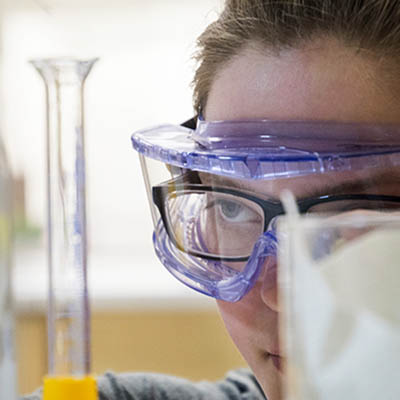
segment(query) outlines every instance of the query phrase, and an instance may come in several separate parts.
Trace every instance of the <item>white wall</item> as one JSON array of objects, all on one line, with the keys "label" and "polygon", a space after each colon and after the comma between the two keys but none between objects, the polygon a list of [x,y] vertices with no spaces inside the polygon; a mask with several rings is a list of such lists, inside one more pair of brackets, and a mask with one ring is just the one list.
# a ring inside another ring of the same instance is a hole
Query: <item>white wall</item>
[{"label": "white wall", "polygon": [[25,174],[27,183],[28,214],[33,221],[43,224],[45,211],[44,98],[43,84],[38,74],[28,63],[29,59],[41,57],[74,56],[85,58],[96,57],[101,58],[88,77],[86,88],[86,125],[89,231],[92,248],[125,248],[129,256],[139,254],[142,259],[154,259],[151,242],[151,223],[137,157],[130,144],[130,133],[144,126],[166,122],[178,123],[192,116],[190,83],[193,72],[193,64],[190,60],[196,37],[210,21],[214,19],[222,4],[222,0],[97,0],[3,0],[2,5],[5,16],[3,27],[3,67],[2,80],[5,103],[3,111],[3,131],[9,148],[14,171]]}]

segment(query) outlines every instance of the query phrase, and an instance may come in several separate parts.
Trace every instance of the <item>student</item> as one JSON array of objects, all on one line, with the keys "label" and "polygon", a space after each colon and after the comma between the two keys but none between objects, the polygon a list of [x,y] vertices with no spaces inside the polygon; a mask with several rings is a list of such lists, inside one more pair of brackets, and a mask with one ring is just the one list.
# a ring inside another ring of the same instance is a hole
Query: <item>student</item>
[{"label": "student", "polygon": [[133,137],[134,147],[141,153],[155,228],[155,248],[160,259],[175,277],[196,290],[215,297],[227,329],[251,370],[231,371],[224,380],[216,383],[193,383],[177,378],[153,374],[106,375],[99,380],[100,400],[205,399],[209,400],[258,399],[280,400],[282,396],[281,380],[284,361],[278,343],[278,324],[280,309],[277,300],[275,218],[284,212],[278,200],[283,189],[290,189],[296,197],[301,212],[327,211],[336,212],[364,208],[373,209],[400,208],[399,155],[394,149],[400,133],[399,93],[400,41],[400,2],[396,0],[285,0],[227,0],[222,14],[199,38],[198,67],[194,80],[194,102],[196,118],[180,127],[170,126],[138,132]]}]

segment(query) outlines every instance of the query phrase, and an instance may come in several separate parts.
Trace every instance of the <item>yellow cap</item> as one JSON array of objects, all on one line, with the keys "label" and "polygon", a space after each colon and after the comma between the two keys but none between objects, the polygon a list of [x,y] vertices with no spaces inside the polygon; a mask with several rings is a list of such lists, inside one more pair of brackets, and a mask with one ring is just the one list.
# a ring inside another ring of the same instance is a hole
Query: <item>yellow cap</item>
[{"label": "yellow cap", "polygon": [[43,400],[97,400],[97,387],[95,378],[90,376],[86,376],[82,378],[66,377],[44,377]]}]

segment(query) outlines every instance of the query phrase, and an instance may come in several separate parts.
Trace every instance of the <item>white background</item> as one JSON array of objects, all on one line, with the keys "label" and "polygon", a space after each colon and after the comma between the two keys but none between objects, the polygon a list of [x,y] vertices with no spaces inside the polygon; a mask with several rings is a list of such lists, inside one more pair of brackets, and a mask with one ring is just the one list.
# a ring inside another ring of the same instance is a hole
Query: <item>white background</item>
[{"label": "white background", "polygon": [[96,260],[108,260],[109,268],[124,266],[134,268],[154,266],[169,283],[172,279],[161,273],[162,268],[155,258],[151,243],[152,225],[137,155],[131,147],[130,134],[138,128],[161,123],[180,123],[193,115],[190,84],[195,65],[191,59],[198,34],[216,17],[222,6],[221,0],[10,0],[2,0],[1,5],[2,19],[1,42],[1,67],[2,102],[1,127],[14,173],[24,175],[26,180],[27,213],[31,221],[43,226],[45,213],[45,102],[43,81],[27,60],[35,58],[63,56],[71,56],[83,58],[100,57],[86,81],[85,91],[88,215],[91,268],[96,268]]}]

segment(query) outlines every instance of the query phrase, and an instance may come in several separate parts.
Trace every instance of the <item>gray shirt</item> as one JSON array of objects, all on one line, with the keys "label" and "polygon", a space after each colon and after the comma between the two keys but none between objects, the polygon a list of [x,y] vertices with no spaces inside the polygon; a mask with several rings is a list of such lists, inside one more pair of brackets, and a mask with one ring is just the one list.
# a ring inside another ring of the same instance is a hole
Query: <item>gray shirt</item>
[{"label": "gray shirt", "polygon": [[[121,374],[107,373],[98,379],[99,400],[267,400],[262,391],[253,374],[247,369],[240,369],[229,372],[223,380],[216,382],[211,382],[203,381],[195,383],[188,380],[167,375],[152,373],[129,373]],[[39,391],[34,394],[22,398],[21,400],[41,400],[41,392]]]}]

